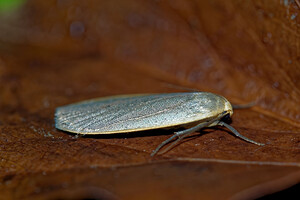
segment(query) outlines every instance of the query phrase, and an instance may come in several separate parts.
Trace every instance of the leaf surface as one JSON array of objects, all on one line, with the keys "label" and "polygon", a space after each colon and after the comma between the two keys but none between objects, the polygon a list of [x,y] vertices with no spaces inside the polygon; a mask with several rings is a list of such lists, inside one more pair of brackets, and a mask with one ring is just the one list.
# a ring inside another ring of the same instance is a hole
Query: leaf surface
[{"label": "leaf surface", "polygon": [[[231,1],[135,1],[39,1],[31,0],[9,15],[1,15],[0,20],[0,190],[3,199],[91,199],[216,199],[220,198],[253,199],[282,190],[300,182],[300,130],[300,102],[299,68],[297,39],[299,34],[297,29],[299,8],[297,2]],[[80,137],[54,128],[54,112],[56,107],[92,98],[124,94],[182,92],[186,87],[202,91],[213,92],[224,96],[234,104],[241,104],[255,101],[256,105],[250,109],[235,110],[231,125],[248,138],[267,145],[260,147],[238,139],[224,128],[218,127],[201,131],[186,139],[166,154],[151,158],[150,153],[163,141],[172,135],[173,130],[155,130],[124,134]]]}]

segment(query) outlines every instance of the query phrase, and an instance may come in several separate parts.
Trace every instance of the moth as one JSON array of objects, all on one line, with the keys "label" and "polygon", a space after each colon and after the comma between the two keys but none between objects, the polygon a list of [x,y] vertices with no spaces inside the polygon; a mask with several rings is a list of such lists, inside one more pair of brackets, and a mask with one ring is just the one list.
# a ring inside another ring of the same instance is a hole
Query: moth
[{"label": "moth", "polygon": [[65,131],[80,134],[112,134],[133,132],[156,129],[167,128],[175,128],[182,127],[187,129],[181,131],[175,132],[174,135],[163,142],[152,152],[151,156],[154,156],[164,146],[174,140],[173,143],[166,148],[161,153],[165,153],[186,137],[195,132],[206,127],[224,126],[230,130],[236,136],[244,140],[257,145],[265,145],[247,138],[239,133],[234,128],[223,121],[223,119],[232,117],[233,109],[229,101],[222,96],[207,92],[189,92],[187,93],[146,94],[112,96],[84,101],[77,103],[64,106],[57,108],[55,114],[55,124],[56,128]]}]

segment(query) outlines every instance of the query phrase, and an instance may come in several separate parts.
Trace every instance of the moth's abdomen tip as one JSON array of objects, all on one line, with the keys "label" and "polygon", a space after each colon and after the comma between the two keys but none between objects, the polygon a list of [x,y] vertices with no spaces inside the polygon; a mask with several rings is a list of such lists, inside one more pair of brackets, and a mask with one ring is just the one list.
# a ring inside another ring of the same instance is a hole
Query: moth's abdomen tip
[{"label": "moth's abdomen tip", "polygon": [[70,131],[69,128],[70,130],[69,124],[70,126],[70,120],[66,119],[66,115],[61,108],[62,107],[58,107],[58,109],[57,107],[54,114],[55,128],[63,131]]},{"label": "moth's abdomen tip", "polygon": [[55,116],[55,128],[60,130],[64,130],[62,131],[66,130],[66,126],[63,124],[59,118],[60,117]]}]

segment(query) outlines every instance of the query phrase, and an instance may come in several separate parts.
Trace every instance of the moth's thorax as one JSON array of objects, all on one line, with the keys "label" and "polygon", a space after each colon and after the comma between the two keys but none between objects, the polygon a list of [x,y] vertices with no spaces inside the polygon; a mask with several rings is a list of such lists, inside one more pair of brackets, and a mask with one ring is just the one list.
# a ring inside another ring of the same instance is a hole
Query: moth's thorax
[{"label": "moth's thorax", "polygon": [[231,116],[233,113],[232,105],[230,103],[225,97],[211,93],[202,92],[201,95],[196,95],[197,97],[198,105],[200,106],[199,110],[202,115],[207,115],[208,119],[210,117],[217,117],[217,116],[225,111]]},{"label": "moth's thorax", "polygon": [[[232,116],[233,112],[232,106],[228,100],[225,97],[218,95],[210,93],[203,93],[204,97],[205,95],[207,99],[207,103],[203,106],[207,108],[207,109],[205,113],[201,113],[202,116],[204,120],[210,119],[218,117],[222,117],[222,115],[224,116],[228,114],[231,116]],[[219,121],[215,121],[215,122],[209,125],[209,127],[212,127],[218,125]],[[226,111],[225,113],[223,112]]]}]

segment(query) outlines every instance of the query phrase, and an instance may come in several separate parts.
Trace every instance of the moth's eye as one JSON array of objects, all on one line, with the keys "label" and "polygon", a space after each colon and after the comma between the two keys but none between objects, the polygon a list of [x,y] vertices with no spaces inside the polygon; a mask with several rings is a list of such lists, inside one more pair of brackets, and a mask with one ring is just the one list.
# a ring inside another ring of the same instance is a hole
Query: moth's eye
[{"label": "moth's eye", "polygon": [[229,122],[231,122],[231,118],[229,113],[225,115],[222,119],[222,121]]}]

